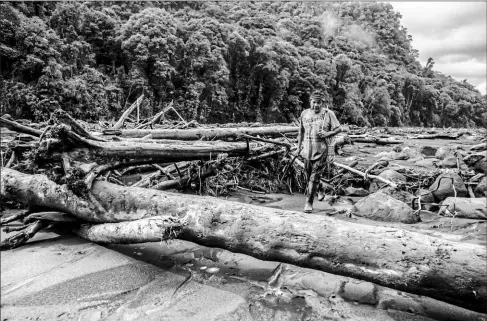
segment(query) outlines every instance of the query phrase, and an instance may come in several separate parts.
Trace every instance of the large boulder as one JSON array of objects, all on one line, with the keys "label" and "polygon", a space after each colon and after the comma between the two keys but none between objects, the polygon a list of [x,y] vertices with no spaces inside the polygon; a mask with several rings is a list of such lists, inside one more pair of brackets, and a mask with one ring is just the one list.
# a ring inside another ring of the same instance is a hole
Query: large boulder
[{"label": "large boulder", "polygon": [[474,198],[448,197],[442,202],[442,206],[438,214],[446,213],[447,208],[450,213],[455,214],[455,217],[463,218],[480,219],[487,219],[487,198]]},{"label": "large boulder", "polygon": [[436,152],[437,152],[437,148],[436,147],[428,146],[424,146],[420,148],[420,153],[425,156],[435,156]]},{"label": "large boulder", "polygon": [[[383,171],[377,176],[396,183],[405,183],[407,178],[403,175],[391,169],[387,169]],[[373,193],[377,191],[381,188],[385,186],[387,186],[388,185],[376,179],[374,179],[369,188],[369,192]]]},{"label": "large boulder", "polygon": [[477,186],[475,188],[474,192],[476,196],[482,197],[486,197],[487,195],[487,176],[484,176]]},{"label": "large boulder", "polygon": [[417,203],[413,205],[413,201],[417,198],[414,195],[406,191],[395,188],[388,186],[379,191],[390,196],[405,203],[412,208],[416,208],[413,206],[417,207]]},{"label": "large boulder", "polygon": [[462,197],[467,196],[467,189],[462,179],[458,174],[454,173],[447,174],[443,174],[439,175],[429,189],[432,193],[436,202],[440,202],[444,200],[450,196],[455,196],[455,190],[457,197]]},{"label": "large boulder", "polygon": [[407,223],[409,224],[418,222],[420,219],[419,214],[406,204],[388,195],[381,192],[376,192],[362,199],[356,203],[352,209],[352,213],[357,216],[364,217],[373,220],[389,222],[396,222]]}]

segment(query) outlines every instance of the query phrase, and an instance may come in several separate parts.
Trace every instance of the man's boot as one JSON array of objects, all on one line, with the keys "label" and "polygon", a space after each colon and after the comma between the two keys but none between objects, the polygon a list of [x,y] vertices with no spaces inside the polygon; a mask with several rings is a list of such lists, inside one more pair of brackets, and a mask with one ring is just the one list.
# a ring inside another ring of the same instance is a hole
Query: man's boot
[{"label": "man's boot", "polygon": [[317,187],[317,184],[313,182],[309,182],[308,187],[308,192],[306,196],[306,201],[304,209],[304,213],[311,213],[313,209],[313,203]]}]

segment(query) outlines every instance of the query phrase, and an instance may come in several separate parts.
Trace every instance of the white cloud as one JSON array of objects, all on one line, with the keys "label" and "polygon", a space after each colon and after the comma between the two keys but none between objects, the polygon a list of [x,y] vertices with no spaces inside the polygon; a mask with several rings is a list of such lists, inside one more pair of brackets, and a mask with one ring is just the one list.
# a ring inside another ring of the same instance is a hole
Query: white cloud
[{"label": "white cloud", "polygon": [[434,69],[459,80],[467,79],[473,85],[485,84],[487,77],[487,66],[486,62],[487,48],[487,25],[486,21],[487,7],[486,2],[390,2],[394,9],[402,15],[401,22],[413,39],[412,46],[419,51],[419,59],[423,66],[430,56],[436,61]]},{"label": "white cloud", "polygon": [[487,93],[487,82],[485,81],[482,83],[477,86],[476,85],[476,89],[480,91],[483,95],[486,95]]}]

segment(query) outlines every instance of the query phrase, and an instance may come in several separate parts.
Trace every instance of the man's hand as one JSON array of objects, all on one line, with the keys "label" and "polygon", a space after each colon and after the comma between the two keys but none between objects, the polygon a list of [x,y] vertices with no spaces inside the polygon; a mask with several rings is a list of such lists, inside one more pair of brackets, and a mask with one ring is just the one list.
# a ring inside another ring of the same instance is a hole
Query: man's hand
[{"label": "man's hand", "polygon": [[323,130],[320,130],[318,133],[319,137],[322,138],[327,138],[331,136],[336,135],[336,132],[334,131],[327,132]]}]

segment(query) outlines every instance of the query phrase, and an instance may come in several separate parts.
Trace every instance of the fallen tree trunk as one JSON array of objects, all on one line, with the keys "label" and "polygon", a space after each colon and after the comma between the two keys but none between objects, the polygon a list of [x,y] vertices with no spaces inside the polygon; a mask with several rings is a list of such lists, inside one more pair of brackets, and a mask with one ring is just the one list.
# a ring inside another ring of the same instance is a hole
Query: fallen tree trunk
[{"label": "fallen tree trunk", "polygon": [[105,182],[95,182],[91,192],[103,208],[104,212],[89,202],[75,195],[64,186],[57,185],[42,175],[26,175],[11,169],[4,169],[1,174],[1,197],[66,212],[83,220],[93,222],[115,222],[130,221],[164,215],[170,215],[180,220],[183,226],[178,238],[184,239],[208,246],[215,246],[242,253],[266,260],[275,260],[365,280],[396,289],[428,296],[476,311],[485,312],[485,303],[487,299],[487,281],[485,277],[485,262],[487,258],[485,247],[472,244],[457,243],[395,228],[371,226],[342,221],[327,217],[231,202],[208,197],[198,197],[138,188],[127,188]]},{"label": "fallen tree trunk", "polygon": [[281,134],[285,134],[298,135],[298,127],[292,126],[274,126],[272,127],[250,127],[228,128],[209,128],[187,129],[177,130],[179,129],[158,129],[154,130],[144,129],[131,129],[121,130],[116,132],[112,131],[104,131],[103,134],[111,134],[116,133],[123,137],[137,138],[141,138],[150,134],[152,139],[164,139],[187,140],[193,140],[208,139],[206,140],[219,139],[236,138],[240,135],[249,135],[253,136],[260,135],[264,135],[270,137],[281,137]]},{"label": "fallen tree trunk", "polygon": [[[81,160],[85,162],[91,162],[103,159],[104,161],[116,159],[150,159],[151,162],[193,160],[198,159],[209,159],[215,157],[219,154],[225,153],[229,156],[241,156],[248,155],[251,147],[256,147],[258,144],[250,144],[243,142],[185,142],[181,141],[167,142],[138,142],[135,144],[129,141],[106,142],[94,141],[80,136],[70,131],[66,131],[68,138],[68,143],[79,148],[74,148],[66,152],[66,155],[75,160]],[[38,158],[50,160],[55,153],[44,153]]]}]

